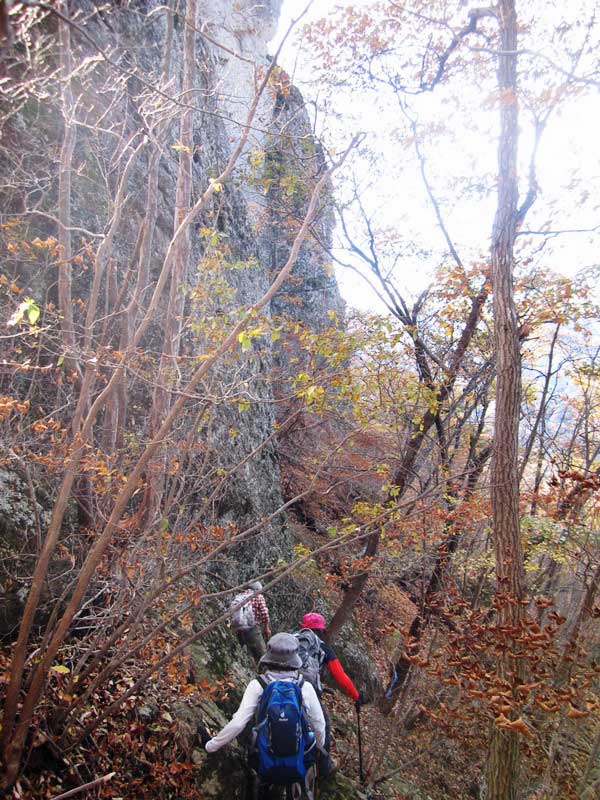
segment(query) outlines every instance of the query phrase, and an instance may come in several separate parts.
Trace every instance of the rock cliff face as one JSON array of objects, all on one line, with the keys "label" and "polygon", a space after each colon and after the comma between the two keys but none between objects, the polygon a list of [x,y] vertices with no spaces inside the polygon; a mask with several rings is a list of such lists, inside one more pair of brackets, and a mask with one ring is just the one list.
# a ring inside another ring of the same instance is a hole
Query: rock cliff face
[{"label": "rock cliff face", "polygon": [[[122,148],[141,128],[156,136],[152,88],[158,86],[166,52],[170,63],[164,94],[180,97],[185,3],[177,2],[171,21],[159,0],[98,5],[84,1],[71,5],[73,63],[79,71],[73,83],[76,136],[73,156],[72,220],[75,251],[86,240],[96,245],[108,229],[122,157],[114,141],[118,133]],[[196,267],[206,252],[206,241],[198,232],[204,224],[217,229],[227,248],[227,261],[251,266],[228,271],[226,279],[230,290],[222,311],[251,304],[265,291],[273,274],[285,263],[291,242],[289,222],[302,217],[311,184],[324,166],[318,143],[313,140],[301,96],[282,79],[266,89],[252,124],[250,136],[232,178],[194,225],[182,291],[190,294],[202,279]],[[255,66],[266,71],[268,43],[275,33],[281,0],[215,0],[200,7],[198,26],[207,36],[196,36],[196,81],[193,97],[193,201],[222,168],[238,141],[256,86]],[[50,48],[47,60],[34,65],[40,73],[47,68],[49,77],[6,122],[1,168],[7,179],[0,206],[5,221],[19,213],[26,222],[28,240],[57,235],[57,175],[63,136],[60,90],[57,53]],[[274,415],[270,379],[272,352],[266,341],[232,366],[221,367],[225,376],[247,385],[248,411],[240,414],[235,404],[220,403],[207,440],[216,467],[226,471],[253,452],[273,431]],[[215,507],[216,519],[242,529],[267,516],[281,504],[277,449],[272,443],[248,460],[220,495]],[[342,305],[334,279],[326,272],[323,248],[313,241],[304,244],[290,286],[284,288],[266,313],[291,313],[312,328],[325,327],[327,310]],[[178,108],[165,102],[161,158],[156,196],[157,212],[147,291],[151,291],[172,235],[178,163]],[[107,269],[119,287],[130,264],[135,264],[138,226],[145,210],[151,156],[143,149],[130,174],[122,216]],[[221,565],[230,578],[244,578],[290,552],[290,540],[283,517],[266,524],[257,541]],[[56,301],[56,272],[16,255],[8,260],[8,274],[43,308]],[[74,270],[74,296],[83,307],[75,309],[75,329],[83,327],[83,308],[90,291],[90,270]],[[152,400],[150,390],[140,389],[131,404],[132,417],[141,419]],[[326,209],[314,226],[326,248],[331,241],[332,216]],[[166,295],[146,347],[159,350]],[[48,33],[56,31],[57,19],[50,14],[38,23]],[[281,179],[293,176],[297,189],[281,188]],[[184,353],[193,353],[199,344],[190,338],[183,346]],[[111,293],[108,273],[101,292]],[[290,294],[300,298],[300,304],[289,304]],[[191,502],[203,499],[197,491]]]},{"label": "rock cliff face", "polygon": [[[138,0],[98,4],[83,0],[70,4],[73,104],[63,117],[56,15],[31,12],[30,53],[1,53],[4,67],[15,87],[27,77],[34,88],[24,98],[17,93],[4,119],[0,164],[4,187],[0,195],[1,231],[9,246],[4,276],[41,308],[44,321],[59,328],[56,260],[42,250],[18,245],[15,230],[25,241],[43,241],[58,235],[60,161],[64,154],[65,116],[76,131],[72,157],[71,220],[75,340],[83,342],[86,306],[90,296],[93,254],[110,229],[120,176],[134,137],[145,131],[149,144],[138,153],[124,185],[122,213],[100,287],[101,320],[109,320],[106,352],[119,349],[123,327],[136,321],[113,313],[121,291],[132,291],[141,270],[139,228],[152,200],[156,205],[153,238],[142,299],[152,292],[173,235],[181,105],[193,104],[192,203],[222,170],[239,139],[256,87],[255,65],[268,69],[267,47],[275,32],[281,0],[214,0],[200,5],[196,43],[196,80],[190,97],[181,94],[185,1]],[[183,316],[227,320],[260,298],[288,256],[297,222],[303,218],[311,187],[325,167],[324,155],[313,137],[303,99],[278,70],[258,106],[248,140],[233,173],[191,227],[190,252],[178,290],[184,294]],[[199,470],[209,465],[214,475],[236,471],[208,504],[202,476],[185,487],[180,514],[193,521],[196,507],[205,507],[200,521],[242,530],[267,518],[283,504],[275,430],[274,368],[287,369],[267,334],[251,349],[219,363],[202,386],[212,411],[197,433]],[[13,432],[7,424],[1,430],[4,457],[0,464],[0,589],[3,593],[0,634],[13,637],[59,478],[58,471],[46,473],[39,460],[28,472],[10,455]],[[342,316],[344,306],[327,264],[333,224],[333,215],[324,201],[311,238],[304,243],[290,280],[264,312],[266,320],[286,315],[316,331],[327,328],[330,309]],[[213,563],[217,578],[232,584],[255,575],[292,555],[293,535],[283,513],[265,522],[258,535]],[[221,630],[192,648],[191,659],[196,678],[235,677],[229,706],[233,707],[253,668],[227,631]],[[42,354],[38,365],[50,377],[35,381],[4,368],[0,394],[15,395],[42,409],[51,396],[60,409],[74,408],[77,395],[71,378],[56,377],[55,364],[62,359],[59,345]],[[154,386],[141,357],[130,383],[124,446],[147,437]],[[243,765],[236,750],[216,764],[203,764],[198,778],[205,797],[246,798]],[[269,597],[275,628],[293,628],[312,597],[309,589],[290,578]],[[208,701],[199,707],[183,706],[175,713],[191,743],[198,719],[210,719],[214,728],[224,721],[224,709]],[[63,540],[76,540],[85,551],[85,525],[103,513],[101,497],[78,518],[74,502],[63,523]],[[181,340],[181,358],[192,360],[210,348],[211,329],[190,327]],[[168,290],[143,341],[144,354],[162,352]],[[74,563],[55,560],[47,589],[55,598],[62,594]],[[100,453],[111,438],[111,417],[104,415],[95,430]],[[194,436],[198,403],[179,425],[181,437]],[[210,258],[222,260],[219,281],[198,266]],[[161,150],[156,188],[152,193],[152,145]],[[38,446],[34,436],[20,442],[21,451]],[[201,613],[193,624],[202,626]]]}]

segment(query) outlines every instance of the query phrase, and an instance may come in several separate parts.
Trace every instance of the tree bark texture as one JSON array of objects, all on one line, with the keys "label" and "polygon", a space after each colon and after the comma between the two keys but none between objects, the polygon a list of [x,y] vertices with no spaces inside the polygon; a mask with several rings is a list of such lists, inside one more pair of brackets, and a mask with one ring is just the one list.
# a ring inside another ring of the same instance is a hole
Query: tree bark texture
[{"label": "tree bark texture", "polygon": [[[500,131],[498,151],[498,203],[492,232],[491,269],[497,378],[494,441],[491,466],[491,494],[497,597],[500,601],[498,626],[519,625],[523,613],[524,572],[519,515],[519,491],[518,434],[521,388],[519,336],[513,289],[514,242],[516,233],[518,209],[517,158],[518,133],[517,66],[517,18],[514,0],[501,0],[497,8],[500,31],[500,49],[498,69],[498,87],[500,95]],[[520,760],[518,734],[493,727],[487,765],[487,800],[516,800]],[[497,668],[500,677],[513,683],[522,670],[521,660],[502,654],[498,660]]]}]

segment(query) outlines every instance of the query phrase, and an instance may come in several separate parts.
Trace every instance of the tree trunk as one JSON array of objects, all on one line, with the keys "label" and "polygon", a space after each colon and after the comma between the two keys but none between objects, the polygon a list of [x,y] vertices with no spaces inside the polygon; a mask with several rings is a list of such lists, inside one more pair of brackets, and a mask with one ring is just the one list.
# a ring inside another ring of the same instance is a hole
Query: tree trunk
[{"label": "tree trunk", "polygon": [[[123,310],[119,309],[116,327],[119,332],[118,348],[122,353],[127,351],[141,314],[140,307],[140,300],[149,283],[151,257],[158,212],[159,177],[162,153],[159,145],[154,142],[148,160],[147,189],[144,215],[141,221],[131,269],[137,276],[130,300]],[[111,452],[123,447],[123,434],[126,425],[128,406],[128,391],[126,374],[121,374],[113,394],[107,401],[106,416],[114,420],[114,431],[110,432]],[[171,54],[173,43],[173,15],[172,10],[173,0],[169,0],[166,18],[166,33],[162,61],[160,87],[164,92],[168,86],[171,73]],[[155,135],[158,142],[163,142],[168,123],[163,120],[156,126]],[[122,285],[121,292],[127,291],[128,286]]]},{"label": "tree trunk", "polygon": [[[433,569],[425,590],[418,614],[414,617],[409,630],[409,648],[411,656],[419,653],[423,634],[429,624],[431,616],[433,604],[441,588],[443,577],[450,561],[458,546],[462,532],[455,522],[447,521],[444,526],[445,532],[444,539],[438,547]],[[402,690],[410,669],[410,661],[401,656],[394,666],[394,675],[379,706],[384,713],[390,713]],[[473,496],[477,483],[490,454],[489,446],[483,449],[479,455],[474,458],[461,502],[466,503]],[[459,500],[459,493],[456,486],[450,484],[447,488],[447,511],[451,511]]]},{"label": "tree trunk", "polygon": [[545,377],[539,408],[530,435],[526,444],[520,467],[519,479],[519,483],[521,483],[525,471],[540,427],[543,423],[547,409],[548,396],[550,383],[553,373],[553,363],[554,353],[560,327],[560,322],[555,326],[548,357],[548,365]]},{"label": "tree trunk", "polygon": [[[71,186],[72,158],[75,145],[76,129],[72,119],[73,103],[71,84],[72,65],[71,60],[70,26],[68,21],[62,18],[59,22],[59,39],[61,78],[63,82],[62,99],[62,108],[64,123],[64,134],[60,156],[58,194],[58,207],[59,217],[58,238],[60,254],[58,265],[58,302],[63,342],[65,349],[65,364],[70,369],[78,369],[77,362],[71,287]],[[60,11],[68,17],[68,3],[62,3]]]},{"label": "tree trunk", "polygon": [[[456,381],[461,364],[476,329],[484,305],[487,299],[487,292],[484,287],[471,301],[471,309],[448,368],[446,381],[438,389],[436,400],[439,407],[450,395]],[[437,411],[426,412],[415,428],[401,463],[393,479],[394,494],[387,497],[386,501],[389,505],[392,501],[399,502],[409,485],[414,472],[414,467],[422,445],[429,431],[436,421]],[[331,621],[326,632],[328,641],[333,641],[350,616],[369,578],[369,571],[364,571],[354,577]],[[361,557],[374,559],[377,554],[380,538],[379,529],[367,537],[365,549]]]},{"label": "tree trunk", "polygon": [[[173,257],[168,304],[164,328],[163,345],[150,419],[150,432],[152,436],[159,429],[170,408],[169,385],[174,385],[180,347],[184,301],[184,276],[190,253],[190,243],[189,230],[179,241]],[[182,98],[186,105],[181,112],[179,140],[179,165],[177,181],[174,221],[175,232],[191,206],[193,155],[193,109],[188,99],[194,87],[196,55],[197,0],[188,0],[186,7],[183,59]],[[164,487],[166,467],[166,457],[163,451],[149,471],[148,486],[144,502],[145,516],[148,523],[152,524],[160,508]]]},{"label": "tree trunk", "polygon": [[[500,31],[500,50],[498,72],[500,100],[500,133],[498,155],[498,203],[492,234],[491,263],[497,379],[494,443],[491,467],[491,495],[497,596],[500,601],[498,626],[519,626],[523,614],[524,580],[524,562],[520,535],[518,437],[521,385],[519,334],[513,294],[513,254],[518,214],[517,155],[518,127],[517,76],[517,21],[514,0],[501,0],[497,8]],[[494,728],[492,732],[487,765],[487,800],[516,800],[520,757],[518,734]],[[506,655],[500,655],[497,665],[499,677],[514,685],[522,676],[522,660]]]}]

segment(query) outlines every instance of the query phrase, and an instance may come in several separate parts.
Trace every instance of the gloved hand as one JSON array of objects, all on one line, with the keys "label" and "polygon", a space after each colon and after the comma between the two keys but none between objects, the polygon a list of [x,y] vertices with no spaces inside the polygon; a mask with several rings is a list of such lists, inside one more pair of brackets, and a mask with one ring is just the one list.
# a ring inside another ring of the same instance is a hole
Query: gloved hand
[{"label": "gloved hand", "polygon": [[204,750],[206,744],[212,737],[210,733],[207,729],[203,724],[199,723],[197,727],[197,732],[201,745]]},{"label": "gloved hand", "polygon": [[359,712],[362,705],[366,704],[367,700],[363,692],[361,690],[357,699],[355,702],[355,705],[357,713]]}]

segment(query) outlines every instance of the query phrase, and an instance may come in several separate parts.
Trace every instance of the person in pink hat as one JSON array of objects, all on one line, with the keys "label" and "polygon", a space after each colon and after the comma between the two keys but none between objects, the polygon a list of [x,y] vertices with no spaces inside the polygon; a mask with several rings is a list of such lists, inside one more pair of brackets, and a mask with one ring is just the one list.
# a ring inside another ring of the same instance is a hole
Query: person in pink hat
[{"label": "person in pink hat", "polygon": [[[325,752],[329,754],[330,738],[330,722],[328,713],[322,703],[323,688],[321,681],[321,672],[326,667],[338,686],[354,701],[358,712],[364,698],[345,671],[332,646],[324,641],[326,626],[325,618],[320,614],[313,611],[302,616],[301,629],[295,635],[299,642],[299,654],[303,664],[301,672],[305,679],[312,683],[315,689],[323,710],[326,724],[325,747]],[[326,777],[335,771],[335,766],[327,754],[320,759],[319,770],[322,777]]]},{"label": "person in pink hat", "polygon": [[324,639],[326,624],[324,617],[320,614],[315,612],[309,612],[302,617],[300,634],[305,630],[312,630],[317,636],[321,654],[319,658],[320,665],[318,685],[314,687],[318,695],[322,696],[322,687],[320,679],[323,668],[327,667],[331,675],[340,688],[355,702],[360,702],[360,694],[345,671],[334,650]]}]

